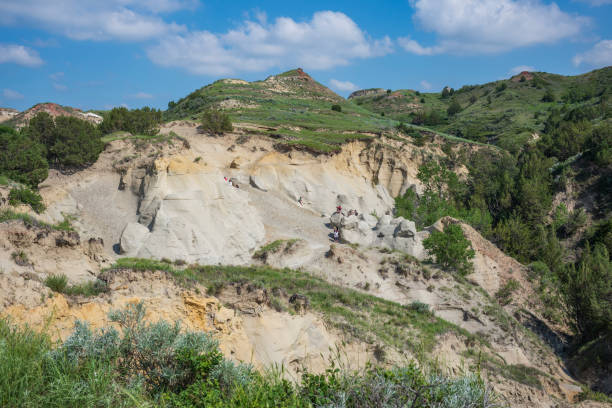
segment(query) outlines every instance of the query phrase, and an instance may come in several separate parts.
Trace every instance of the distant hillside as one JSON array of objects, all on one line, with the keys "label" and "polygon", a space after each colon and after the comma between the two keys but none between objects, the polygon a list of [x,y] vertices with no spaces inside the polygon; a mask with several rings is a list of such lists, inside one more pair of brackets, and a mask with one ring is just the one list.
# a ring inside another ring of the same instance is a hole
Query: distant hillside
[{"label": "distant hillside", "polygon": [[18,114],[20,112],[16,110],[11,108],[0,108],[0,123],[6,122]]},{"label": "distant hillside", "polygon": [[425,125],[436,130],[477,141],[493,143],[512,150],[534,137],[534,133],[539,133],[543,131],[549,111],[555,108],[569,109],[580,106],[598,105],[602,98],[608,98],[612,90],[612,66],[577,76],[564,76],[540,72],[523,72],[507,80],[502,80],[481,85],[467,85],[457,90],[448,89],[435,93],[421,93],[417,91],[404,89],[393,91],[384,91],[380,89],[371,89],[354,92],[349,99],[358,105],[378,114],[384,113],[387,117],[406,122]]},{"label": "distant hillside", "polygon": [[[260,81],[248,82],[236,79],[222,79],[197,90],[176,102],[170,102],[164,116],[166,120],[185,119],[197,119],[204,110],[212,108],[224,110],[229,113],[234,122],[246,122],[275,127],[284,125],[314,130],[319,129],[351,131],[377,132],[394,126],[394,122],[373,113],[346,100],[315,80],[299,68]],[[336,104],[340,106],[340,111],[330,109]]]},{"label": "distant hillside", "polygon": [[67,106],[63,106],[55,103],[40,103],[14,116],[5,122],[6,125],[14,126],[16,128],[20,128],[26,126],[30,119],[40,112],[45,112],[54,117],[61,116],[71,116],[86,120],[92,123],[97,124],[101,122],[102,118],[101,116],[90,112],[86,113],[82,112],[80,109]]}]

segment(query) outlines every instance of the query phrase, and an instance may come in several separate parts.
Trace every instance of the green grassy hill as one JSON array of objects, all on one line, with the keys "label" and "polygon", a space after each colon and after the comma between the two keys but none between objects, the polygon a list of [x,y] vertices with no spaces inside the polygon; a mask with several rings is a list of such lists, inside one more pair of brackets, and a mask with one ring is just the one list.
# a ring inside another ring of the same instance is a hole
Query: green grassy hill
[{"label": "green grassy hill", "polygon": [[[212,108],[228,111],[234,122],[248,122],[273,127],[286,126],[299,127],[312,130],[323,129],[337,131],[350,131],[377,132],[394,126],[394,121],[386,119],[346,100],[314,80],[299,68],[259,81],[249,82],[231,79],[222,79],[197,90],[176,102],[170,102],[164,117],[166,120],[185,119],[197,119],[204,110]],[[337,104],[342,108],[340,112],[330,109]]]},{"label": "green grassy hill", "polygon": [[[168,105],[168,109],[164,114],[164,121],[183,119],[198,120],[203,112],[210,109],[219,109],[228,114],[233,123],[250,123],[271,128],[264,132],[277,139],[281,144],[297,146],[316,152],[326,153],[339,151],[340,145],[348,141],[372,139],[375,135],[394,132],[399,122],[380,113],[376,113],[340,96],[316,81],[299,68],[260,81],[248,82],[236,79],[222,79],[197,90],[176,102],[172,100]],[[456,140],[458,138],[440,132],[441,136]],[[430,131],[416,126],[417,130]]]},{"label": "green grassy hill", "polygon": [[[612,92],[612,66],[577,76],[564,76],[540,72],[522,73],[507,80],[502,80],[481,85],[467,85],[457,90],[448,89],[447,92],[423,93],[412,90],[387,91],[376,89],[355,92],[348,98],[356,104],[378,114],[384,113],[386,117],[414,124],[423,124],[433,129],[476,141],[493,143],[513,151],[531,139],[533,134],[542,132],[550,111],[556,108],[563,108],[567,110],[581,106],[596,106]],[[450,106],[455,103],[459,105],[459,111],[453,115],[448,112]]]}]

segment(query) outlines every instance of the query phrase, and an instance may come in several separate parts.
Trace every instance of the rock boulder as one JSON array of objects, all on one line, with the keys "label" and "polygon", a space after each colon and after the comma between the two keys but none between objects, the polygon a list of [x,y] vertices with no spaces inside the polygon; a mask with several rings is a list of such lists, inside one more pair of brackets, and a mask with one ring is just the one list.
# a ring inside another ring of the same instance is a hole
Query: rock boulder
[{"label": "rock boulder", "polygon": [[129,254],[133,255],[137,253],[140,248],[143,244],[149,232],[148,228],[141,224],[136,222],[132,222],[127,224],[123,231],[121,235],[120,242],[120,249],[122,254]]}]

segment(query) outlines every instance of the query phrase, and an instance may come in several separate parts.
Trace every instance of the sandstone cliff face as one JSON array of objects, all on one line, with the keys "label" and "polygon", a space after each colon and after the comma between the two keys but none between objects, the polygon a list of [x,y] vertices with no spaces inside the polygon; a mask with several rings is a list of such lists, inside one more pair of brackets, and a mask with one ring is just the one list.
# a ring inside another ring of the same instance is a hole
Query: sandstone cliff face
[{"label": "sandstone cliff face", "polygon": [[[163,132],[177,132],[187,142],[153,146],[118,140],[110,144],[94,166],[71,176],[53,172],[40,188],[48,208],[43,217],[48,222],[61,222],[66,215],[71,215],[79,238],[56,231],[38,237],[41,231],[18,222],[0,223],[0,312],[42,328],[50,315],[51,331],[61,339],[68,334],[75,319],[88,319],[96,328],[108,323],[106,312],[136,300],[146,303],[150,319],[181,320],[186,327],[214,332],[227,356],[263,367],[282,363],[294,377],[302,364],[314,370],[324,370],[332,348],[346,340],[341,333],[327,328],[320,316],[309,312],[295,315],[274,311],[264,296],[246,297],[228,289],[216,297],[202,295],[206,287],[182,288],[167,273],[120,270],[100,274],[116,257],[131,256],[206,264],[248,264],[260,262],[277,267],[299,268],[334,284],[355,289],[408,306],[416,301],[428,304],[434,314],[462,328],[489,345],[480,347],[502,363],[543,371],[542,390],[513,382],[489,369],[487,376],[515,407],[554,406],[561,399],[572,396],[573,383],[554,354],[518,323],[522,309],[533,311],[532,294],[523,266],[503,253],[466,224],[461,226],[476,251],[474,272],[464,282],[432,265],[421,266],[404,252],[423,260],[426,256],[421,243],[429,231],[416,231],[412,222],[392,217],[394,197],[409,188],[423,191],[416,175],[420,164],[441,153],[436,147],[420,148],[388,139],[368,143],[348,143],[338,155],[316,157],[300,151],[276,152],[269,139],[250,134],[246,143],[239,133],[217,138],[200,135],[194,125],[185,122],[167,125]],[[52,294],[42,281],[53,273],[66,273],[71,284],[102,277],[109,284],[109,292],[90,299]],[[451,335],[438,337],[434,351],[449,371],[457,374],[472,361],[465,355],[475,351],[475,343]],[[505,311],[494,301],[495,292],[511,278],[520,282],[521,290]],[[355,342],[344,346],[347,362],[366,362],[372,355],[372,346]],[[258,262],[252,258],[253,252],[273,240],[297,240]],[[18,266],[11,258],[11,253],[22,248],[33,261],[33,266]],[[329,238],[332,224],[340,227],[343,240],[356,245],[334,244]],[[337,205],[360,212],[358,217],[332,215]],[[445,218],[427,230],[438,229],[455,220]],[[407,354],[389,362],[408,358]],[[536,311],[530,318],[539,320]]]},{"label": "sandstone cliff face", "polygon": [[[303,152],[281,153],[274,151],[269,140],[256,138],[244,144],[237,144],[235,135],[220,139],[208,138],[198,134],[194,126],[179,123],[166,128],[166,132],[175,131],[188,139],[190,148],[176,147],[157,152],[139,151],[122,141],[112,142],[94,167],[74,176],[66,176],[54,173],[40,188],[48,203],[48,221],[60,221],[65,214],[75,215],[82,232],[102,237],[108,247],[123,255],[156,258],[182,259],[189,262],[242,264],[250,262],[250,254],[267,241],[282,238],[302,238],[318,247],[329,233],[320,218],[330,214],[337,205],[357,210],[363,214],[383,214],[392,212],[394,196],[413,186],[419,190],[420,185],[416,177],[418,164],[427,158],[425,153],[405,147],[391,148],[358,143],[348,144],[340,154],[329,157],[315,157]],[[224,178],[232,179],[231,186]]]}]

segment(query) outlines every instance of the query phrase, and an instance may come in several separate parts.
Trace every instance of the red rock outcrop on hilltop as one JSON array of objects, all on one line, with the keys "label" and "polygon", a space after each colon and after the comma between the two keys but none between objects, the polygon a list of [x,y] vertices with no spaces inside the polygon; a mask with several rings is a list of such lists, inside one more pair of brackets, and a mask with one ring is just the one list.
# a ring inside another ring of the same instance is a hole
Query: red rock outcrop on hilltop
[{"label": "red rock outcrop on hilltop", "polygon": [[16,115],[9,120],[18,128],[26,126],[30,119],[40,112],[46,112],[53,117],[62,116],[71,116],[88,121],[95,124],[99,123],[103,120],[101,116],[90,112],[86,113],[82,112],[80,109],[67,106],[63,106],[55,103],[42,103],[35,105],[27,110]]}]

